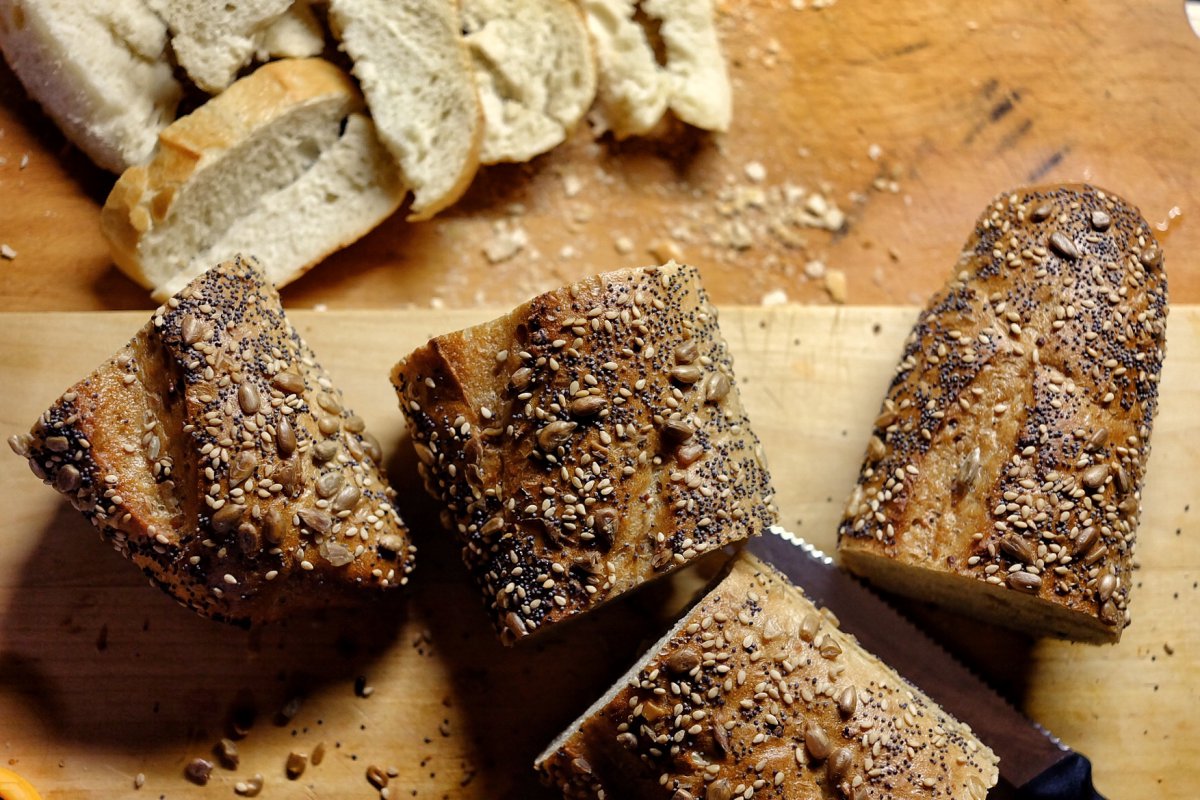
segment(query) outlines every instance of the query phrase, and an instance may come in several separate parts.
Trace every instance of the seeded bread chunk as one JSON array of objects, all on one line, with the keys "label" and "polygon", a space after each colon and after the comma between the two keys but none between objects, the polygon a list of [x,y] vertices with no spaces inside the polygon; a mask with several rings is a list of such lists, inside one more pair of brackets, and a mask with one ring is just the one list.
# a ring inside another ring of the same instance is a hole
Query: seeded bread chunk
[{"label": "seeded bread chunk", "polygon": [[579,718],[539,757],[535,766],[546,783],[561,790],[566,798],[621,798],[625,800],[730,800],[749,796],[779,798],[945,798],[980,800],[997,781],[997,758],[969,729],[865,650],[783,576],[751,555],[736,557],[727,576],[668,632],[611,690]]},{"label": "seeded bread chunk", "polygon": [[1138,210],[1115,195],[1084,184],[1019,190],[999,196],[986,210],[966,244],[950,283],[932,298],[910,335],[871,436],[863,468],[840,527],[839,554],[848,567],[892,591],[934,601],[1027,632],[1093,642],[1117,642],[1129,620],[1132,556],[1164,350],[1167,294],[1162,251]]},{"label": "seeded bread chunk", "polygon": [[731,359],[696,269],[674,264],[602,274],[538,297],[494,322],[435,338],[397,365],[392,373],[428,491],[444,504],[444,522],[459,535],[465,561],[481,588],[503,642],[510,644],[561,620],[580,614],[724,545],[758,534],[776,519],[769,474],[734,384]]},{"label": "seeded bread chunk", "polygon": [[414,554],[381,467],[379,443],[365,429],[285,316],[278,297],[253,259],[239,257],[211,269],[169,300],[118,354],[71,388],[42,415],[29,434],[9,441],[39,477],[68,497],[113,546],[180,603],[210,618],[241,624],[268,621],[299,610],[346,603],[407,582]]}]

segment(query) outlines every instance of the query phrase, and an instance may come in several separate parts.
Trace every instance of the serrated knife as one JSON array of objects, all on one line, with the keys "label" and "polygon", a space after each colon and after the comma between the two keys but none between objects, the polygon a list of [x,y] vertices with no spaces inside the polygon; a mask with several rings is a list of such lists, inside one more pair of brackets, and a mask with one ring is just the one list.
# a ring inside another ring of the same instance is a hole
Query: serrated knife
[{"label": "serrated knife", "polygon": [[1104,800],[1092,786],[1090,762],[1032,721],[856,577],[838,567],[829,556],[780,526],[771,526],[769,532],[747,544],[748,551],[770,563],[800,587],[816,605],[828,607],[840,621],[842,629],[856,636],[863,646],[940,704],[946,711],[967,724],[999,757],[1000,784],[988,796],[996,798],[1014,797],[1041,800]]}]

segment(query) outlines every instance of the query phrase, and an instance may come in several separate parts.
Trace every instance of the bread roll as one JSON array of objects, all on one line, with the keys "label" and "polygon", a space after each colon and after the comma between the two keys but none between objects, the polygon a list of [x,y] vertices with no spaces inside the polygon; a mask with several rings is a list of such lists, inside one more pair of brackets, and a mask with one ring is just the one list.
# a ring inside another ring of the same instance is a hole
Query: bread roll
[{"label": "bread roll", "polygon": [[1164,350],[1168,292],[1161,249],[1139,211],[1118,197],[1088,185],[1031,188],[999,196],[986,210],[966,244],[950,283],[930,300],[911,334],[873,430],[862,471],[840,528],[839,552],[845,565],[891,591],[926,599],[1031,633],[1094,642],[1116,642],[1129,621],[1132,556]]},{"label": "bread roll", "polygon": [[161,307],[124,349],[62,395],[25,436],[9,440],[40,478],[67,496],[113,546],[177,601],[207,617],[242,624],[270,620],[295,611],[348,602],[406,582],[414,559],[407,532],[392,504],[393,494],[381,470],[379,447],[283,314],[277,295],[253,260],[238,258],[210,270]]},{"label": "bread roll", "polygon": [[865,650],[782,576],[750,555],[737,556],[727,576],[630,670],[626,676],[564,732],[536,761],[543,779],[569,798],[619,798],[623,800],[729,800],[747,797],[796,798],[922,798],[982,799],[997,780],[997,758],[972,732]]},{"label": "bread roll", "polygon": [[673,265],[606,273],[536,298],[494,322],[433,339],[396,366],[392,374],[428,490],[445,505],[444,520],[461,540],[464,560],[481,587],[502,640],[510,644],[556,622],[584,612],[723,545],[755,535],[776,519],[773,494],[758,440],[751,431],[733,380],[732,361],[695,268]]},{"label": "bread roll", "polygon": [[164,130],[151,161],[127,170],[114,186],[101,213],[101,226],[118,266],[164,301],[213,264],[251,250],[259,255],[269,280],[279,287],[295,279],[327,255],[357,240],[393,213],[407,194],[396,168],[364,111],[362,98],[348,76],[332,64],[317,58],[268,63]]}]

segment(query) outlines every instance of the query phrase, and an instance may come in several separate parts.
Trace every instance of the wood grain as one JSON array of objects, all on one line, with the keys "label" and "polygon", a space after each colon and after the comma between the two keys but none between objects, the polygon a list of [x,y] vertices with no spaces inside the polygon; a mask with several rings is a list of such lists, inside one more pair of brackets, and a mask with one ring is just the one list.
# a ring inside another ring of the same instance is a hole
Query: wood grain
[{"label": "wood grain", "polygon": [[[11,455],[0,457],[0,741],[7,761],[51,798],[188,797],[230,796],[233,783],[261,771],[270,797],[375,797],[364,776],[368,765],[397,768],[391,797],[543,798],[529,767],[534,755],[655,638],[698,577],[692,570],[513,651],[497,645],[472,587],[419,487],[387,375],[389,364],[431,335],[491,317],[490,311],[433,312],[292,312],[292,318],[390,454],[391,475],[421,551],[412,584],[400,597],[353,613],[298,619],[250,633],[219,626],[175,606],[118,556],[101,547],[85,521]],[[1200,627],[1192,611],[1200,598],[1199,500],[1200,429],[1200,307],[1175,307],[1169,322],[1170,345],[1144,500],[1132,625],[1113,648],[1033,641],[920,607],[906,606],[1037,720],[1093,759],[1098,789],[1110,797],[1194,798],[1200,785]],[[722,315],[748,410],[768,449],[785,525],[831,552],[842,503],[855,479],[866,435],[915,312],[912,308],[727,308]],[[122,344],[146,319],[139,313],[0,315],[0,369],[9,390],[0,395],[0,428],[7,433],[25,429],[62,390]],[[248,699],[258,707],[257,723],[240,745],[242,764],[237,771],[217,769],[207,790],[189,785],[181,774],[189,759],[206,754],[223,733],[230,710]],[[309,753],[323,741],[326,759],[293,783],[284,778],[284,760],[291,749]],[[305,698],[293,721],[277,725],[274,715],[293,696]],[[358,675],[374,690],[366,699],[353,692]],[[147,777],[141,793],[132,787],[139,771]]]},{"label": "wood grain", "polygon": [[[1168,257],[1200,250],[1200,228],[1191,221],[1200,203],[1200,184],[1193,180],[1200,120],[1200,43],[1186,23],[1183,0],[1140,0],[1134,14],[1127,3],[1068,0],[841,2],[822,10],[797,10],[782,0],[723,0],[719,23],[735,88],[735,127],[723,137],[682,134],[665,143],[596,141],[582,128],[565,145],[528,165],[486,168],[463,201],[432,222],[408,225],[400,214],[287,289],[284,296],[294,305],[346,308],[513,305],[536,293],[604,269],[663,261],[673,250],[702,268],[709,290],[720,303],[758,304],[766,293],[782,289],[792,300],[828,302],[824,281],[806,276],[805,265],[815,260],[846,273],[850,303],[919,303],[943,281],[978,213],[996,193],[1031,182],[1088,180],[1123,195],[1140,207],[1152,224],[1166,223],[1173,207],[1182,212],[1165,234]],[[0,262],[0,308],[11,310],[78,310],[152,307],[145,293],[113,268],[98,229],[97,211],[113,181],[68,147],[5,67],[0,67],[0,239],[19,252],[14,262]],[[846,225],[835,232],[790,226],[782,220],[799,204],[781,199],[786,186],[821,189],[847,213]],[[482,249],[497,238],[497,225],[525,232],[529,243],[512,258],[492,265]],[[1200,303],[1200,273],[1182,268],[1171,272],[1175,301]],[[752,161],[764,165],[767,178],[757,185],[744,172]],[[750,204],[737,213],[721,213],[731,194]],[[632,252],[619,253],[614,244],[627,237]],[[751,192],[762,188],[766,199],[755,205]]]}]

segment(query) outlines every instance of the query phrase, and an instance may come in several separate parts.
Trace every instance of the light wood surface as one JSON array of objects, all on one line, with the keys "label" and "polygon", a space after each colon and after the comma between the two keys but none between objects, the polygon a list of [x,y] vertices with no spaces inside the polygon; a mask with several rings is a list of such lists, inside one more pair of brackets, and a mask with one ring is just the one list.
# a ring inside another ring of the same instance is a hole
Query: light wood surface
[{"label": "light wood surface", "polygon": [[[796,10],[788,0],[722,0],[719,26],[735,89],[735,119],[730,133],[716,137],[686,135],[668,144],[595,142],[583,127],[562,147],[528,165],[487,168],[464,200],[430,223],[407,224],[400,213],[358,244],[328,260],[284,292],[293,305],[327,304],[330,308],[512,305],[535,293],[600,270],[666,260],[673,252],[700,266],[716,301],[757,305],[771,291],[782,290],[794,301],[829,302],[824,280],[808,278],[805,265],[814,260],[845,273],[850,304],[919,304],[942,283],[978,213],[996,193],[1033,182],[1089,180],[1129,198],[1152,223],[1169,227],[1165,240],[1174,301],[1200,303],[1200,272],[1187,267],[1186,255],[1200,250],[1200,184],[1195,181],[1200,124],[1200,42],[1187,25],[1183,0],[1091,0],[994,0],[989,3],[840,0],[829,8]],[[5,66],[0,65],[0,237],[19,253],[14,262],[0,262],[0,308],[17,311],[152,308],[146,294],[112,266],[98,228],[98,209],[114,180],[67,146]],[[807,197],[788,202],[781,195],[788,186],[824,191],[848,215],[837,232],[788,225],[786,219]],[[529,243],[511,258],[492,265],[482,249],[502,239],[494,225],[524,232]],[[762,183],[750,181],[745,168],[756,161],[766,169]],[[627,237],[630,253],[615,249]],[[1174,207],[1183,214],[1167,225]]]},{"label": "light wood surface", "polygon": [[[396,768],[391,798],[546,798],[529,771],[532,758],[660,633],[693,574],[671,586],[658,585],[513,651],[497,645],[474,590],[418,484],[387,373],[390,364],[430,335],[486,319],[490,311],[418,312],[292,312],[291,317],[388,451],[402,511],[413,526],[420,551],[411,586],[391,601],[353,613],[298,619],[249,634],[201,619],[174,604],[105,546],[82,518],[10,453],[0,457],[0,753],[49,798],[186,797],[231,796],[234,782],[261,771],[270,797],[376,797],[364,776],[368,764]],[[1119,646],[1103,647],[1029,640],[918,607],[910,609],[1037,720],[1094,760],[1098,788],[1109,797],[1195,798],[1200,790],[1200,626],[1193,612],[1200,597],[1198,474],[1200,470],[1200,307],[1175,307],[1169,321],[1169,350],[1145,493],[1132,624]],[[785,524],[831,553],[843,501],[854,481],[868,429],[916,310],[909,308],[727,308],[722,315],[748,410],[767,448]],[[146,319],[140,313],[0,314],[0,430],[25,430],[59,393],[122,344]],[[236,772],[218,769],[206,790],[189,785],[181,774],[189,759],[209,753],[238,698],[254,698],[259,719],[240,746],[242,765]],[[323,741],[326,759],[292,783],[283,774],[289,750],[310,752]],[[306,698],[290,724],[276,725],[275,713],[293,695]],[[358,675],[374,690],[368,698],[354,696]],[[139,771],[147,781],[139,793],[132,787]]]}]

